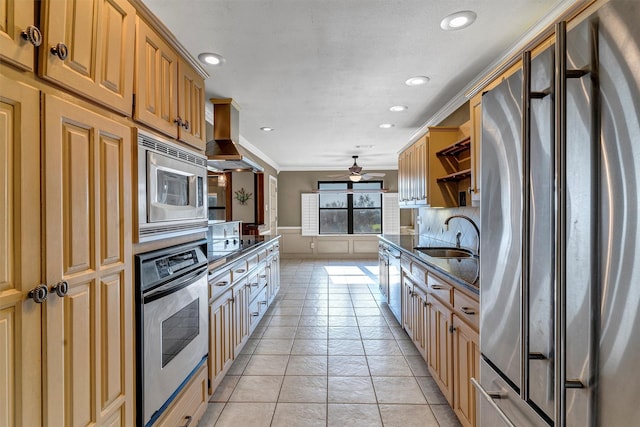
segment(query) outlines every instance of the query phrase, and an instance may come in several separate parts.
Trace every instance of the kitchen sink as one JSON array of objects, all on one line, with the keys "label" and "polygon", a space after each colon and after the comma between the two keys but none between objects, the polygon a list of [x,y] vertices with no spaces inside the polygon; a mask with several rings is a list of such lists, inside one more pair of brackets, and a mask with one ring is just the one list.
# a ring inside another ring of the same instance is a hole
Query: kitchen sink
[{"label": "kitchen sink", "polygon": [[414,250],[420,251],[426,255],[437,258],[471,258],[475,256],[473,252],[467,249],[451,247],[415,247]]}]

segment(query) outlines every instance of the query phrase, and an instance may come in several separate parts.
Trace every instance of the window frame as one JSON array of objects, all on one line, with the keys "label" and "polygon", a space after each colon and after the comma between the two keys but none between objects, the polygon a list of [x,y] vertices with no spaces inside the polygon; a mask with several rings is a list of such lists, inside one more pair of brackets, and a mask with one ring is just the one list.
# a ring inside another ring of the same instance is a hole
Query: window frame
[{"label": "window frame", "polygon": [[[354,184],[363,184],[363,182],[355,182],[349,180],[345,181],[317,181],[318,189],[321,197],[322,191],[321,184],[346,184],[347,188],[343,191],[347,196],[347,206],[344,208],[323,208],[319,198],[318,203],[318,235],[376,235],[381,233],[383,228],[383,199],[381,190],[384,188],[382,180],[372,180],[364,182],[366,183],[375,183],[379,184],[379,188],[371,189],[370,193],[379,193],[380,199],[378,207],[371,208],[365,207],[354,207],[354,195],[359,193],[353,193],[353,189]],[[380,217],[380,232],[376,232],[358,233],[354,232],[354,210],[375,210],[379,211]],[[322,233],[322,227],[321,212],[324,211],[347,211],[347,233],[328,232]],[[336,190],[333,193],[341,194],[343,190]],[[362,193],[369,193],[363,190]]]}]

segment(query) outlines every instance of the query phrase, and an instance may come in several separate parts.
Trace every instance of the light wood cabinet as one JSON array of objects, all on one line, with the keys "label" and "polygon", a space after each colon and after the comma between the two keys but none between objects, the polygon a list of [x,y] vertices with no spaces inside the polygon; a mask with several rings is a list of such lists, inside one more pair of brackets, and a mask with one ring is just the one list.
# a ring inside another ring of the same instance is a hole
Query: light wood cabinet
[{"label": "light wood cabinet", "polygon": [[0,426],[42,426],[41,409],[42,394],[41,389],[41,333],[41,322],[42,308],[29,297],[29,291],[41,283],[41,240],[40,211],[37,207],[40,203],[40,157],[39,94],[37,90],[23,83],[12,81],[4,77],[0,71],[0,168],[0,261]]},{"label": "light wood cabinet", "polygon": [[479,93],[471,98],[470,103],[471,159],[471,184],[470,188],[471,196],[471,201],[473,206],[479,206],[480,200],[481,160],[480,162],[482,131],[482,93]]},{"label": "light wood cabinet", "polygon": [[204,80],[187,64],[181,59],[178,65],[178,116],[183,120],[183,125],[178,127],[178,139],[204,151],[206,143],[205,138],[205,93]]},{"label": "light wood cabinet", "polygon": [[[0,61],[5,61],[22,69],[30,71],[34,70],[34,54],[37,43],[42,42],[41,32],[35,21],[35,1],[11,0],[0,0],[0,44]],[[27,40],[28,37],[23,37],[23,32],[30,35],[31,41]],[[35,31],[32,27],[36,27]]]},{"label": "light wood cabinet", "polygon": [[210,305],[209,314],[210,341],[209,362],[209,377],[211,381],[211,392],[218,386],[227,370],[233,360],[234,341],[233,332],[233,289],[229,288],[225,293],[220,296]]},{"label": "light wood cabinet", "polygon": [[427,295],[427,302],[428,323],[427,336],[427,364],[433,378],[436,382],[450,405],[453,403],[453,375],[452,344],[452,311],[432,295]]},{"label": "light wood cabinet", "polygon": [[478,331],[470,326],[456,314],[453,314],[453,348],[454,378],[453,409],[464,427],[471,427],[476,425],[476,401],[475,388],[471,382],[471,378],[479,379],[479,367],[480,355]]},{"label": "light wood cabinet", "polygon": [[206,365],[203,365],[190,380],[183,390],[179,397],[174,401],[163,416],[154,426],[159,427],[196,426],[206,410],[208,401],[208,382]]},{"label": "light wood cabinet", "polygon": [[41,18],[43,41],[39,51],[39,72],[40,76],[125,115],[131,115],[133,85],[133,74],[135,31],[135,8],[126,0],[78,0],[42,1]]},{"label": "light wood cabinet", "polygon": [[462,127],[429,127],[429,149],[428,160],[429,164],[428,189],[428,202],[430,207],[455,207],[459,205],[459,191],[465,192],[465,200],[470,181],[470,147],[467,140],[469,136],[469,125]]},{"label": "light wood cabinet", "polygon": [[68,292],[59,296],[52,291],[46,303],[44,328],[45,354],[44,411],[48,425],[129,425],[133,423],[133,374],[132,265],[131,154],[131,128],[51,95],[44,95],[44,165],[45,279],[49,286],[67,284]]},{"label": "light wood cabinet", "polygon": [[400,154],[398,160],[398,190],[400,207],[406,208],[424,206],[427,204],[427,183],[428,165],[427,161],[428,137],[425,135]]},{"label": "light wood cabinet", "polygon": [[202,151],[205,147],[204,96],[204,79],[185,62],[179,56],[159,34],[141,18],[137,17],[136,24],[135,91],[135,99],[133,115],[135,120],[144,123],[169,136],[180,140]]},{"label": "light wood cabinet", "polygon": [[402,326],[410,339],[414,340],[414,323],[415,319],[413,301],[413,293],[414,283],[411,277],[404,271],[402,273],[401,290],[401,310]]},{"label": "light wood cabinet", "polygon": [[241,352],[249,337],[249,315],[248,311],[249,303],[250,287],[246,279],[241,281],[233,286],[233,304],[234,316],[233,321],[234,349],[234,357]]}]

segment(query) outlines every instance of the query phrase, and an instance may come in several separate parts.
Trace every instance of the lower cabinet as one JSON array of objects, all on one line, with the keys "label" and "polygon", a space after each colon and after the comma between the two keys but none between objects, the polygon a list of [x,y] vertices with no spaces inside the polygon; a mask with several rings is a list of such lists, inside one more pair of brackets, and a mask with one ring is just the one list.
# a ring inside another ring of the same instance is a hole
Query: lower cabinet
[{"label": "lower cabinet", "polygon": [[436,382],[450,405],[453,403],[453,386],[452,333],[452,312],[441,302],[431,295],[428,295],[427,300],[428,315],[427,340],[428,351],[427,364],[433,378]]},{"label": "lower cabinet", "polygon": [[212,293],[209,307],[210,335],[208,380],[209,378],[209,394],[213,393],[224,377],[231,365],[246,343],[278,291],[280,286],[279,269],[279,245],[277,240],[261,249],[260,254],[250,253],[244,258],[234,260],[232,264],[226,265],[210,273],[209,286]]},{"label": "lower cabinet", "polygon": [[402,326],[426,362],[431,375],[464,427],[476,426],[476,397],[471,378],[478,378],[480,357],[477,313],[479,309],[477,298],[467,291],[460,290],[458,286],[428,272],[428,267],[424,264],[411,260],[407,257],[404,261],[402,267]]},{"label": "lower cabinet", "polygon": [[453,349],[454,371],[455,372],[454,381],[453,409],[464,427],[476,426],[476,400],[475,389],[471,382],[471,378],[479,379],[479,363],[480,359],[479,338],[479,333],[458,317],[455,313],[453,316]]},{"label": "lower cabinet", "polygon": [[155,427],[197,426],[198,422],[206,410],[208,399],[208,386],[207,367],[204,363],[201,367],[191,379],[181,394],[171,405],[163,416],[154,426]]},{"label": "lower cabinet", "polygon": [[210,306],[209,312],[210,332],[209,359],[209,377],[211,380],[212,391],[221,382],[227,369],[233,361],[233,346],[234,342],[232,325],[233,319],[233,289],[229,289],[215,300]]}]

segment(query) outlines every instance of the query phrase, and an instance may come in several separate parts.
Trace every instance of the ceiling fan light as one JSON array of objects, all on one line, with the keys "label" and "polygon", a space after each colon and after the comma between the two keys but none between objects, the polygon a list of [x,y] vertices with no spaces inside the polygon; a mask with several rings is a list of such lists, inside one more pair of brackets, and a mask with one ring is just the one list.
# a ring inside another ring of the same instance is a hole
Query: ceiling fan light
[{"label": "ceiling fan light", "polygon": [[361,175],[353,174],[349,176],[349,179],[353,182],[359,182],[362,178],[362,176]]}]

